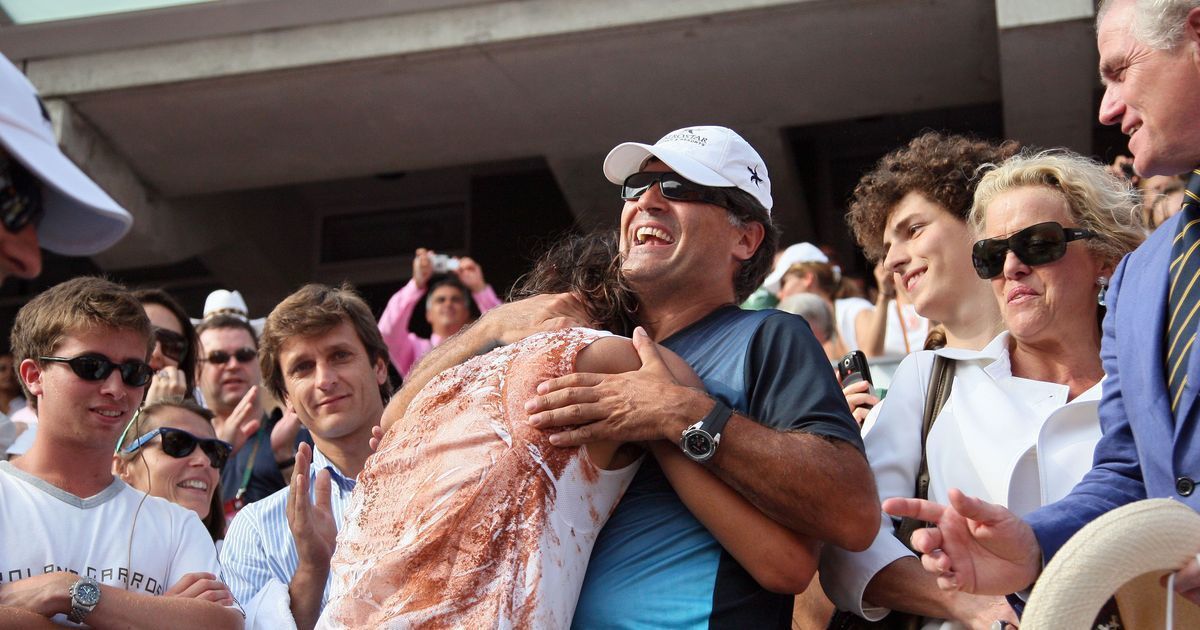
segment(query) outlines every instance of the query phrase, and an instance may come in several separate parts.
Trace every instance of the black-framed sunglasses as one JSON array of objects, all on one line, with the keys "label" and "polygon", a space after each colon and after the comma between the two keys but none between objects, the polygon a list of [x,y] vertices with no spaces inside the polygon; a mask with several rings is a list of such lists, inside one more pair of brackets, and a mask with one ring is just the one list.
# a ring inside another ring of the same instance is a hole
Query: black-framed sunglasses
[{"label": "black-framed sunglasses", "polygon": [[164,328],[154,327],[153,330],[154,336],[161,349],[163,355],[177,362],[181,360],[188,347],[188,342],[184,335]]},{"label": "black-framed sunglasses", "polygon": [[38,179],[16,160],[5,156],[0,156],[0,222],[7,231],[15,234],[31,223],[37,224],[40,220],[44,210],[41,185]]},{"label": "black-framed sunglasses", "polygon": [[990,279],[1002,274],[1008,250],[1011,250],[1025,265],[1036,266],[1051,263],[1060,259],[1065,255],[1068,242],[1096,237],[1093,231],[1081,228],[1065,228],[1057,222],[1044,222],[1027,227],[1006,238],[983,239],[974,244],[972,252],[973,266],[981,279]]},{"label": "black-framed sunglasses", "polygon": [[212,467],[222,471],[233,450],[233,446],[227,442],[213,438],[199,438],[184,430],[170,427],[160,427],[143,435],[129,445],[124,451],[128,454],[132,454],[155,438],[161,435],[161,448],[164,453],[175,458],[183,458],[189,456],[198,445],[207,456]]},{"label": "black-framed sunglasses", "polygon": [[231,354],[224,351],[213,351],[201,360],[211,363],[221,365],[228,363],[231,357],[236,359],[240,363],[248,363],[254,361],[257,357],[257,352],[254,348],[244,347],[235,351]]},{"label": "black-framed sunglasses", "polygon": [[728,208],[732,205],[727,191],[736,189],[732,187],[726,188],[704,186],[690,181],[675,172],[668,171],[664,172],[638,172],[627,177],[621,188],[621,197],[628,201],[638,199],[657,182],[664,198],[677,201],[706,203]]},{"label": "black-framed sunglasses", "polygon": [[123,382],[129,387],[141,387],[146,385],[153,375],[153,370],[146,362],[138,360],[129,360],[119,364],[112,361],[106,356],[98,354],[86,354],[71,358],[47,356],[37,357],[42,361],[66,363],[76,375],[85,380],[92,381],[103,381],[115,370],[119,370]]}]

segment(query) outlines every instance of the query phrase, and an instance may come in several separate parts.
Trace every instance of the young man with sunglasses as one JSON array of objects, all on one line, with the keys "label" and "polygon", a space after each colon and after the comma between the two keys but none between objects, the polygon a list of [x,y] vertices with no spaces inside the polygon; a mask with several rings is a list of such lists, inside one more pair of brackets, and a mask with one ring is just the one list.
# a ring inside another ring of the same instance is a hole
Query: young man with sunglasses
[{"label": "young man with sunglasses", "polygon": [[[1196,430],[1200,417],[1200,363],[1194,341],[1200,322],[1198,299],[1200,209],[1200,115],[1200,1],[1151,2],[1128,0],[1103,1],[1097,11],[1097,42],[1104,93],[1099,112],[1100,123],[1119,126],[1128,138],[1138,176],[1172,175],[1193,169],[1181,211],[1161,225],[1137,250],[1125,257],[1112,276],[1105,298],[1108,309],[1104,322],[1101,355],[1105,376],[1099,412],[1103,435],[1096,447],[1093,467],[1067,497],[1020,518],[1005,508],[959,493],[951,493],[949,505],[895,499],[885,502],[886,510],[896,516],[913,516],[937,525],[913,534],[913,546],[924,553],[923,564],[937,576],[941,588],[988,594],[1008,594],[1028,587],[1067,540],[1091,521],[1117,507],[1148,498],[1172,498],[1200,511],[1200,433]],[[1174,590],[1200,605],[1200,563],[1195,558],[1177,570]]]},{"label": "young man with sunglasses", "polygon": [[39,411],[39,429],[31,449],[15,463],[0,463],[0,576],[0,627],[53,627],[51,620],[69,620],[98,627],[155,627],[168,618],[178,627],[241,627],[241,613],[206,600],[162,595],[191,572],[218,573],[215,547],[193,512],[133,489],[112,475],[112,453],[119,435],[139,406],[152,371],[145,361],[150,349],[150,326],[140,305],[124,288],[102,279],[86,277],[63,282],[37,296],[19,311],[12,332],[13,353],[23,385]]},{"label": "young man with sunglasses", "polygon": [[262,370],[273,393],[294,411],[311,434],[315,446],[301,445],[296,455],[296,472],[290,487],[247,507],[232,523],[222,550],[222,559],[231,588],[238,599],[249,602],[273,581],[287,586],[294,623],[302,630],[313,628],[326,602],[329,566],[345,506],[370,453],[371,430],[378,425],[389,390],[387,372],[388,350],[367,304],[347,285],[337,288],[311,283],[284,299],[268,316],[262,338]]},{"label": "young man with sunglasses", "polygon": [[[646,370],[614,375],[576,374],[541,384],[541,395],[527,406],[531,423],[544,429],[566,428],[549,438],[557,445],[570,446],[602,440],[633,442],[664,440],[712,472],[764,512],[800,534],[850,548],[866,547],[878,528],[878,503],[858,432],[821,347],[801,318],[774,310],[744,311],[736,306],[760,284],[770,267],[779,235],[768,213],[772,204],[768,171],[756,151],[734,131],[721,127],[691,127],[672,132],[653,145],[626,143],[615,148],[604,161],[604,174],[622,189],[620,238],[624,276],[640,300],[635,319],[657,341],[679,354],[698,373],[709,393],[682,386]],[[730,556],[684,506],[654,461],[645,461],[598,538],[575,613],[575,626],[724,627],[790,627],[793,597],[767,592]],[[385,415],[385,426],[402,415],[409,399],[436,373],[498,343],[510,343],[538,330],[589,322],[570,295],[545,295],[498,307],[458,336],[435,349],[415,370]]]},{"label": "young man with sunglasses", "polygon": [[231,516],[246,505],[266,497],[286,486],[285,475],[291,465],[291,443],[277,451],[273,449],[270,438],[273,427],[270,417],[264,414],[259,391],[262,381],[258,358],[258,343],[254,328],[245,320],[235,315],[219,314],[205,319],[197,327],[200,350],[197,360],[197,381],[206,405],[214,412],[214,424],[219,438],[234,445],[235,456],[222,472],[222,495]]}]

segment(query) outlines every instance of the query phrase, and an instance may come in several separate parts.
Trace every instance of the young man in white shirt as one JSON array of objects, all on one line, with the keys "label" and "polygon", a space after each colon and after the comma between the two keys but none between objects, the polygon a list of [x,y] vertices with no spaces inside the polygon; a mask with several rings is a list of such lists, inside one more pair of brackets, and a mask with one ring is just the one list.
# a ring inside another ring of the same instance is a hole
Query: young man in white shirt
[{"label": "young man in white shirt", "polygon": [[22,384],[39,411],[39,431],[29,451],[14,463],[0,463],[0,558],[0,627],[40,627],[67,620],[95,627],[156,627],[169,618],[173,627],[238,628],[242,623],[241,613],[218,602],[228,602],[228,592],[215,580],[218,567],[214,545],[195,514],[170,502],[134,490],[111,474],[112,453],[120,434],[140,404],[153,371],[145,362],[153,345],[150,326],[141,306],[125,288],[100,278],[84,277],[67,281],[40,294],[19,311],[12,331],[13,351]]}]

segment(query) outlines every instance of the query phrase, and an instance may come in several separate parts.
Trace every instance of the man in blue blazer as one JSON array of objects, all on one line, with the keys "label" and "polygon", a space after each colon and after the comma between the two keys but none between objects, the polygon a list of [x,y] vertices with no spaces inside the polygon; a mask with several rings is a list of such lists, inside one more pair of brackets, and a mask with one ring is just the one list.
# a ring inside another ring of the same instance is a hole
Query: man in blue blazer
[{"label": "man in blue blazer", "polygon": [[[896,516],[915,516],[938,526],[914,534],[912,542],[922,553],[925,568],[937,574],[940,587],[989,594],[1009,594],[1029,587],[1044,565],[1077,530],[1111,509],[1145,498],[1171,497],[1200,511],[1200,435],[1196,435],[1200,411],[1200,350],[1187,353],[1200,317],[1190,303],[1167,309],[1173,244],[1200,221],[1191,209],[1166,222],[1116,269],[1106,299],[1109,310],[1103,325],[1102,359],[1106,374],[1100,412],[1103,437],[1095,449],[1094,467],[1067,497],[1020,519],[1004,508],[952,491],[950,507],[909,499],[889,499],[883,509]],[[1181,0],[1155,3],[1169,6],[1152,10],[1146,0],[1108,0],[1098,8],[1097,31],[1101,76],[1106,89],[1098,117],[1103,124],[1118,124],[1128,136],[1136,171],[1144,176],[1185,172],[1200,165],[1200,0]],[[1176,590],[1200,604],[1200,568],[1194,560],[1177,575]],[[1200,202],[1200,169],[1193,172],[1184,201]],[[1168,333],[1169,309],[1184,318]],[[1182,286],[1194,280],[1197,274],[1186,266]]]}]

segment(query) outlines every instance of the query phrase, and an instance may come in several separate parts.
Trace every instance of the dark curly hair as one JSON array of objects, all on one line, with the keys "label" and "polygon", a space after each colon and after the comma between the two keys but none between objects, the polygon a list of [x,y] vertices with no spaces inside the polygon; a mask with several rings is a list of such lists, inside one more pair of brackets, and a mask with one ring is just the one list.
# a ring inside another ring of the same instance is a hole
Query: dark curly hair
[{"label": "dark curly hair", "polygon": [[621,335],[630,336],[635,326],[632,316],[637,307],[636,298],[622,278],[617,235],[616,231],[591,233],[586,235],[569,234],[557,239],[555,243],[535,264],[532,270],[518,279],[509,295],[511,301],[549,293],[572,293],[583,303],[593,326]]},{"label": "dark curly hair", "polygon": [[871,261],[876,261],[884,257],[883,238],[887,220],[894,207],[909,193],[915,191],[942,206],[953,215],[964,221],[971,206],[975,187],[979,180],[977,171],[983,164],[998,164],[1017,152],[1019,146],[1014,140],[999,144],[960,135],[946,135],[936,132],[927,132],[911,140],[908,145],[883,156],[875,167],[861,178],[854,191],[847,216],[847,221],[857,241]]}]

